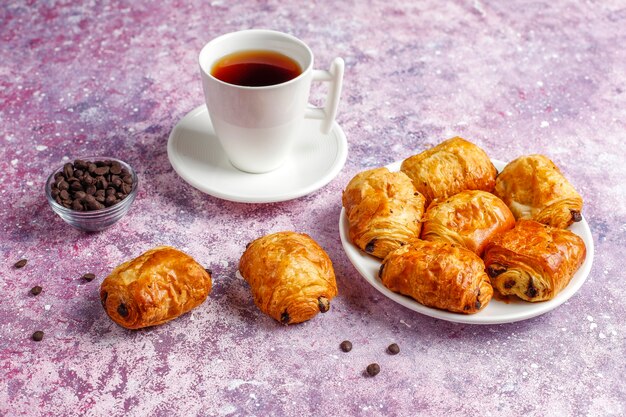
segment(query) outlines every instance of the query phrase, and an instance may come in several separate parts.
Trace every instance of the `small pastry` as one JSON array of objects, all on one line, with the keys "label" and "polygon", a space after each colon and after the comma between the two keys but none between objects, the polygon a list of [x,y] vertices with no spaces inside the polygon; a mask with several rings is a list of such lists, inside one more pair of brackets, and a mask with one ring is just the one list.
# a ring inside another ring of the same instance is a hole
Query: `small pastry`
[{"label": "small pastry", "polygon": [[424,197],[416,191],[410,179],[403,172],[391,172],[386,168],[377,168],[357,174],[349,183],[343,193],[342,201],[345,208],[349,226],[349,237],[352,242],[361,249],[374,256],[382,259],[390,252],[414,239],[419,237],[421,226],[420,220],[424,212]]},{"label": "small pastry", "polygon": [[337,293],[335,276],[331,260],[323,249],[311,238],[305,234],[287,231],[271,234],[252,241],[247,247],[239,262],[239,271],[251,288],[255,304],[264,313],[284,324],[293,324],[302,322],[310,319],[320,312],[325,313],[330,309],[330,301]]},{"label": "small pastry", "polygon": [[514,228],[494,237],[487,245],[484,254],[484,261],[493,286],[502,295],[515,295],[524,300],[533,302],[549,300],[555,297],[569,282],[584,260],[586,255],[586,248],[582,238],[568,230],[550,227],[531,220],[519,220]]},{"label": "small pastry", "polygon": [[211,275],[190,256],[174,248],[165,246],[152,249],[132,260],[119,265],[104,280],[101,285],[100,296],[103,307],[111,319],[121,326],[131,330],[161,324],[173,319],[189,311],[204,302],[212,288]]},{"label": "small pastry", "polygon": [[531,219],[557,228],[566,228],[574,222],[580,222],[583,203],[583,199],[576,191],[550,159],[542,155],[528,155],[516,159],[508,164],[497,177],[494,193],[508,205],[516,219]]},{"label": "small pastry", "polygon": [[483,261],[475,254],[464,247],[446,242],[416,240],[389,254],[383,261],[379,272],[379,276],[383,284],[392,291],[412,297],[423,305],[453,312],[468,314],[476,313],[485,307],[492,298],[493,292],[489,279],[484,270]]},{"label": "small pastry", "polygon": [[425,213],[422,227],[421,238],[425,240],[439,240],[461,245],[481,256],[485,246],[492,237],[499,233],[514,228],[515,220],[511,212],[504,202],[492,194],[484,191],[476,190],[467,190],[456,194],[442,201],[433,202]]},{"label": "small pastry", "polygon": [[416,188],[426,199],[426,208],[434,199],[443,199],[465,190],[480,190],[491,192],[494,188],[497,171],[487,155],[480,147],[459,137],[455,137],[445,141],[434,147],[404,160],[401,166],[401,171],[406,173],[412,180]]}]

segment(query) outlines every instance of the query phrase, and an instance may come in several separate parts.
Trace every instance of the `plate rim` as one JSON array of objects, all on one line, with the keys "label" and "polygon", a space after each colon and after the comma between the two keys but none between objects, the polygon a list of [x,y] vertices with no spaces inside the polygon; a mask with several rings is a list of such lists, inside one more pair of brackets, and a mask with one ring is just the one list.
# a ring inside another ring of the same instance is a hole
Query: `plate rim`
[{"label": "plate rim", "polygon": [[[582,236],[577,233],[584,241],[586,248],[586,257],[583,263],[576,272],[572,280],[580,273],[581,277],[574,282],[570,282],[554,299],[537,303],[528,303],[531,308],[525,313],[500,314],[496,316],[490,315],[481,315],[485,310],[469,315],[450,312],[425,306],[407,296],[393,292],[384,286],[377,276],[370,277],[362,264],[354,260],[358,256],[365,257],[369,259],[375,259],[361,250],[352,243],[347,235],[348,223],[343,205],[339,217],[339,226],[340,238],[344,252],[353,266],[362,278],[386,297],[398,304],[415,312],[434,318],[446,321],[464,324],[488,325],[510,323],[526,320],[545,314],[559,307],[577,293],[587,279],[591,270],[595,251],[592,232],[584,215],[579,223],[582,227]],[[397,161],[384,166],[391,171],[398,171],[402,161]],[[496,167],[506,165],[506,162],[495,159],[490,159]],[[490,304],[494,302],[507,304],[492,297]]]},{"label": "plate rim", "polygon": [[[240,203],[276,203],[296,199],[317,191],[332,181],[342,170],[347,160],[348,152],[348,145],[347,138],[343,129],[335,119],[329,134],[334,136],[337,146],[337,152],[334,160],[327,171],[316,180],[307,186],[293,191],[268,194],[263,196],[250,197],[239,193],[227,193],[207,187],[207,185],[202,183],[191,176],[180,166],[181,162],[177,154],[174,150],[173,144],[178,130],[182,124],[206,112],[208,116],[208,112],[206,105],[202,104],[185,114],[175,125],[170,132],[167,143],[167,153],[170,164],[179,177],[198,190],[204,193],[223,200]],[[263,174],[248,174],[251,175],[265,175]]]}]

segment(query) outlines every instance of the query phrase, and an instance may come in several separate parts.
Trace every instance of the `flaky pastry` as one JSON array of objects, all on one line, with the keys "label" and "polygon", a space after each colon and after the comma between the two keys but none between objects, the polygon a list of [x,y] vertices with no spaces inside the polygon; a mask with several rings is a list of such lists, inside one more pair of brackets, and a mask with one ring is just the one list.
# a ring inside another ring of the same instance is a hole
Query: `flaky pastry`
[{"label": "flaky pastry", "polygon": [[519,220],[514,228],[494,237],[485,248],[484,257],[487,272],[491,279],[493,287],[502,295],[514,295],[524,300],[533,302],[549,300],[555,297],[561,290],[567,286],[573,276],[585,259],[586,249],[584,242],[580,237],[569,230],[551,227],[531,220]]},{"label": "flaky pastry", "polygon": [[190,256],[174,248],[165,246],[152,249],[132,260],[119,265],[104,280],[101,285],[100,296],[103,307],[111,319],[121,326],[130,329],[136,329],[161,324],[180,316],[204,302],[212,288],[211,275]]},{"label": "flaky pastry", "polygon": [[368,253],[382,259],[390,252],[414,239],[419,237],[421,226],[420,220],[424,212],[425,199],[415,188],[409,178],[403,172],[391,172],[386,168],[377,168],[357,174],[349,183],[343,193],[342,199],[349,225],[349,238],[357,246]]},{"label": "flaky pastry", "polygon": [[531,219],[557,228],[566,228],[571,224],[582,219],[581,213],[583,204],[582,198],[550,159],[542,155],[530,155],[520,157],[509,163],[497,177],[494,193],[508,205],[516,219]]},{"label": "flaky pastry", "polygon": [[475,254],[462,246],[440,241],[430,241],[416,240],[390,253],[383,261],[379,272],[379,276],[383,284],[392,291],[409,296],[425,306],[466,314],[473,314],[484,308],[492,298],[493,290],[484,269],[483,261]]},{"label": "flaky pastry", "polygon": [[320,312],[325,313],[330,309],[330,300],[338,294],[332,262],[324,250],[308,235],[287,231],[268,235],[255,240],[248,245],[239,262],[239,271],[250,286],[255,304],[263,312],[283,324],[299,323],[310,319]]}]

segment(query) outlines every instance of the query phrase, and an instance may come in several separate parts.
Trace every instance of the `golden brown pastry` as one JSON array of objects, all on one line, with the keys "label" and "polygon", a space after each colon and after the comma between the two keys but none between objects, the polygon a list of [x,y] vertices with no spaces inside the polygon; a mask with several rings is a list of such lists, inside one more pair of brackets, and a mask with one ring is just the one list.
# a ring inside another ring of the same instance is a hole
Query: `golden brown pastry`
[{"label": "golden brown pastry", "polygon": [[552,299],[567,285],[586,257],[586,246],[580,237],[568,230],[550,227],[531,220],[520,220],[513,229],[496,236],[486,247],[484,257],[487,272],[495,289],[503,295],[515,295],[527,301],[543,301]]},{"label": "golden brown pastry", "polygon": [[491,192],[494,188],[497,171],[484,151],[478,146],[459,137],[455,137],[445,141],[434,147],[404,160],[401,166],[401,171],[405,172],[412,180],[416,188],[426,199],[426,208],[435,199],[443,199],[465,190],[480,190]]},{"label": "golden brown pastry", "polygon": [[582,198],[576,191],[550,159],[542,155],[529,155],[518,158],[509,163],[497,177],[494,194],[501,198],[509,207],[517,219],[531,219],[557,228],[566,228],[571,224],[582,219],[581,213],[583,204]]},{"label": "golden brown pastry", "polygon": [[294,232],[286,231],[265,236],[253,241],[248,245],[239,262],[239,272],[250,285],[255,303],[260,310],[283,324],[299,323],[311,319],[319,312],[326,313],[330,307],[330,301],[337,293],[334,270],[330,259],[324,250],[308,235]]},{"label": "golden brown pastry", "polygon": [[485,246],[490,239],[498,233],[514,228],[515,220],[511,212],[504,202],[492,194],[484,191],[476,190],[466,190],[440,201],[433,202],[424,215],[421,236],[425,240],[436,240],[459,244],[481,256]]},{"label": "golden brown pastry", "polygon": [[417,192],[410,179],[403,172],[391,172],[386,168],[377,168],[357,174],[349,183],[343,193],[342,199],[349,225],[349,238],[357,246],[368,253],[382,259],[390,252],[405,244],[411,240],[419,237],[421,226],[420,220],[424,212],[424,197]]},{"label": "golden brown pastry", "polygon": [[484,264],[478,256],[464,247],[446,242],[417,240],[392,252],[383,261],[379,272],[379,276],[386,287],[395,292],[410,296],[423,305],[459,313],[470,314],[476,313],[485,307],[492,298],[493,292],[489,279],[484,270]]},{"label": "golden brown pastry", "polygon": [[190,256],[174,248],[165,246],[152,249],[132,260],[119,265],[102,283],[100,291],[101,302],[106,312],[113,321],[125,328],[136,329],[161,324],[177,317],[201,304],[206,299],[212,288],[211,275]]}]

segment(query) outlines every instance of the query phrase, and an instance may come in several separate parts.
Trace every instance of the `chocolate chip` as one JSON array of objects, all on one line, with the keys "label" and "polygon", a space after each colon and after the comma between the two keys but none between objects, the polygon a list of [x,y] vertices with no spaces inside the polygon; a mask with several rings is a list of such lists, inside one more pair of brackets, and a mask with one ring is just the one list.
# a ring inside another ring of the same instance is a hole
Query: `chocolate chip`
[{"label": "chocolate chip", "polygon": [[383,271],[384,271],[385,263],[382,263],[379,269],[378,276],[378,277],[382,279]]},{"label": "chocolate chip", "polygon": [[113,163],[110,169],[110,172],[115,175],[117,175],[121,174],[122,170],[121,166],[117,163]]},{"label": "chocolate chip", "polygon": [[376,239],[372,239],[370,242],[369,241],[365,247],[365,252],[370,253],[371,253],[374,251],[376,242]]},{"label": "chocolate chip", "polygon": [[281,323],[286,324],[288,324],[290,320],[290,317],[287,311],[286,311],[282,313],[281,318]]},{"label": "chocolate chip", "polygon": [[95,279],[96,278],[95,274],[91,273],[87,273],[82,276],[83,279],[89,282]]},{"label": "chocolate chip", "polygon": [[20,269],[18,268],[23,268],[27,263],[27,259],[22,259],[18,261],[14,264],[14,267]]},{"label": "chocolate chip", "polygon": [[74,161],[74,167],[77,169],[85,171],[88,167],[88,163],[87,162],[83,160],[78,159]]},{"label": "chocolate chip", "polygon": [[34,286],[30,291],[31,294],[35,296],[39,295],[42,291],[42,287],[40,286]]},{"label": "chocolate chip", "polygon": [[478,311],[480,309],[482,305],[480,301],[478,300],[477,299],[475,303],[475,307]]},{"label": "chocolate chip", "polygon": [[392,344],[388,346],[387,350],[389,354],[394,355],[398,354],[400,352],[400,348],[399,347],[396,343],[392,343]]},{"label": "chocolate chip", "polygon": [[488,275],[492,278],[494,278],[506,271],[507,269],[506,267],[498,264],[492,264],[487,267],[487,271]]},{"label": "chocolate chip", "polygon": [[534,282],[532,278],[529,280],[527,291],[524,293],[530,298],[535,298],[538,292],[534,285]]},{"label": "chocolate chip", "polygon": [[108,174],[110,169],[109,166],[104,165],[104,166],[99,167],[94,170],[94,174],[97,176],[100,176]]},{"label": "chocolate chip", "polygon": [[32,338],[33,340],[38,342],[42,340],[44,336],[44,332],[42,331],[35,331],[32,336]]},{"label": "chocolate chip", "polygon": [[516,285],[516,281],[512,280],[507,280],[504,284],[504,288],[507,289],[509,289]]},{"label": "chocolate chip", "polygon": [[573,223],[574,222],[579,222],[582,220],[582,216],[579,210],[570,210],[571,215]]},{"label": "chocolate chip", "polygon": [[369,365],[368,365],[366,369],[367,373],[368,374],[372,377],[376,376],[380,371],[380,367],[377,363],[373,363]]},{"label": "chocolate chip", "polygon": [[205,270],[211,277],[213,274],[213,273],[211,269],[207,268]]},{"label": "chocolate chip", "polygon": [[352,344],[350,341],[346,340],[340,344],[340,349],[344,352],[350,352],[352,349]]},{"label": "chocolate chip", "polygon": [[322,296],[318,298],[318,307],[321,313],[325,313],[329,311],[330,307],[330,303],[328,299],[326,297]]},{"label": "chocolate chip", "polygon": [[58,183],[58,189],[61,190],[68,190],[69,188],[69,183],[63,180]]},{"label": "chocolate chip", "polygon": [[66,178],[67,179],[68,179],[74,176],[74,172],[73,165],[72,163],[66,163],[63,168],[63,172]]},{"label": "chocolate chip", "polygon": [[89,163],[88,168],[88,172],[91,174],[93,174],[97,168],[97,165],[93,163]]},{"label": "chocolate chip", "polygon": [[120,303],[120,304],[117,309],[118,314],[123,317],[127,317],[129,313],[129,312],[126,305],[124,303]]}]

